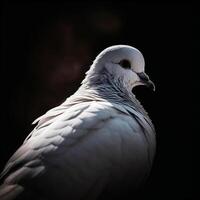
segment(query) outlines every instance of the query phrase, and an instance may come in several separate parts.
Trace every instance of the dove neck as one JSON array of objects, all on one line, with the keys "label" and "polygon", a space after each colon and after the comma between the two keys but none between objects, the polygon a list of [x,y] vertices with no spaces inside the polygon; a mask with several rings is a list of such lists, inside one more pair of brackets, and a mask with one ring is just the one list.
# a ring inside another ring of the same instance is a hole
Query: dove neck
[{"label": "dove neck", "polygon": [[82,82],[82,84],[78,91],[75,93],[74,98],[81,97],[82,100],[85,99],[85,101],[106,101],[123,104],[130,107],[146,116],[148,119],[148,114],[132,92],[130,88],[128,89],[122,80],[116,80],[111,74],[104,70],[99,73],[95,73],[89,70],[85,78]]},{"label": "dove neck", "polygon": [[90,70],[87,74],[86,78],[83,80],[82,85],[80,89],[82,90],[83,89],[86,93],[88,92],[92,92],[101,97],[104,98],[109,99],[107,98],[116,99],[120,99],[123,101],[127,100],[127,101],[131,102],[135,102],[136,100],[135,96],[132,92],[131,89],[133,88],[128,88],[127,85],[124,84],[123,80],[118,79],[116,80],[111,74],[104,70],[99,73],[90,73]]},{"label": "dove neck", "polygon": [[149,119],[148,114],[132,92],[132,88],[127,88],[127,85],[123,82],[124,81],[119,79],[115,79],[112,74],[108,73],[108,71],[104,70],[98,73],[99,72],[95,73],[94,72],[89,70],[86,74],[85,78],[82,82],[82,84],[78,91],[73,96],[76,102],[80,97],[81,95],[81,101],[108,101],[112,103],[117,103],[125,105],[132,108],[133,109],[144,115],[151,125],[151,121]]},{"label": "dove neck", "polygon": [[89,80],[84,80],[81,86],[77,92],[77,95],[80,96],[87,101],[94,101],[92,100],[101,101],[108,101],[110,102],[123,104],[128,106],[148,117],[148,115],[146,111],[145,111],[143,107],[132,92],[131,93],[127,90],[124,87],[120,82],[113,81],[113,77],[105,78],[103,80],[101,76],[101,80],[97,79]]}]

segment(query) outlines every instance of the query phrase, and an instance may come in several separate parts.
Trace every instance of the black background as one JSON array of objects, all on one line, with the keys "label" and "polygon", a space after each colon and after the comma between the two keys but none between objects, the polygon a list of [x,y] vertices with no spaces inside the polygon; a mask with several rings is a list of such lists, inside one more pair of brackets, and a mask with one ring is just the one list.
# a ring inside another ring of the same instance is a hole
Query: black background
[{"label": "black background", "polygon": [[198,72],[194,60],[196,39],[195,38],[195,27],[199,26],[198,17],[194,4],[178,4],[134,3],[125,1],[121,3],[112,2],[102,3],[81,2],[51,3],[4,3],[1,22],[2,34],[2,70],[1,77],[2,83],[1,87],[5,94],[0,97],[5,101],[2,105],[2,115],[3,119],[0,144],[0,170],[4,167],[5,163],[32,129],[31,122],[49,109],[61,103],[68,96],[76,91],[85,72],[97,54],[106,47],[116,44],[127,44],[139,48],[144,55],[146,63],[146,71],[157,87],[155,93],[139,87],[135,89],[136,94],[148,112],[155,125],[157,133],[157,152],[152,172],[147,184],[142,188],[141,199],[192,199],[192,159],[193,155],[192,148],[192,140],[194,129],[192,124],[197,122],[197,112],[192,105],[196,105],[192,93],[199,91],[199,86],[193,75]]}]

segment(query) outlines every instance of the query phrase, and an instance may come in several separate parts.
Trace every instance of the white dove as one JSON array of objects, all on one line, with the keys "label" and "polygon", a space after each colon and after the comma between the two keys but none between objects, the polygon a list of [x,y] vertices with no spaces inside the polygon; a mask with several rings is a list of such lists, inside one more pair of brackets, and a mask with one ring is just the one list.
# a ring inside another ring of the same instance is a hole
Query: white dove
[{"label": "white dove", "polygon": [[105,49],[97,56],[86,75],[79,89],[61,105],[50,110],[34,122],[38,124],[26,139],[21,146],[10,159],[1,175],[2,184],[0,187],[0,200],[26,199],[49,200],[53,199],[66,200],[98,199],[104,191],[119,193],[125,188],[136,189],[142,184],[150,172],[155,152],[156,143],[154,127],[147,113],[132,92],[133,87],[140,85],[146,85],[154,89],[154,85],[144,71],[145,64],[143,56],[140,51],[133,47],[125,45],[116,45]]}]

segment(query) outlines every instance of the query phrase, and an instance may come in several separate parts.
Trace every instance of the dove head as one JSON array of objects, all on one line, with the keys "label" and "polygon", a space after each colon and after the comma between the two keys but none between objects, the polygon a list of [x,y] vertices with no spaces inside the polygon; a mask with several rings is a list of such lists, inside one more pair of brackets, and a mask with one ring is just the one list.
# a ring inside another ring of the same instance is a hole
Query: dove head
[{"label": "dove head", "polygon": [[155,87],[153,83],[145,73],[144,71],[145,67],[145,63],[144,58],[141,52],[137,49],[133,47],[126,45],[116,45],[107,48],[100,53],[96,58],[93,63],[90,69],[87,73],[86,79],[90,82],[90,79],[94,81],[98,84],[98,82],[105,81],[106,78],[109,78],[109,81],[111,81],[125,88],[129,91],[132,91],[133,87],[140,85],[145,85],[149,87],[155,91]]}]

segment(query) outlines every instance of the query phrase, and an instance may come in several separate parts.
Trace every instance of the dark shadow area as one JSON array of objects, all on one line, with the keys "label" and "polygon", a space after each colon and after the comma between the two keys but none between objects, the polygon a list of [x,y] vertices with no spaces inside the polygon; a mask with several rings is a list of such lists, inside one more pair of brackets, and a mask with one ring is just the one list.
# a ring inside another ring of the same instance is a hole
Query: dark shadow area
[{"label": "dark shadow area", "polygon": [[136,198],[131,197],[130,199],[152,199],[156,200],[173,199],[179,200],[192,199],[192,173],[193,169],[192,162],[192,140],[194,129],[193,123],[197,123],[198,111],[191,107],[197,105],[193,100],[193,93],[199,91],[199,85],[195,79],[190,74],[198,69],[193,60],[195,49],[194,45],[198,42],[194,36],[194,28],[199,26],[198,17],[193,4],[141,4],[128,2],[118,3],[114,2],[102,3],[70,3],[4,3],[1,24],[2,37],[1,37],[3,49],[2,54],[2,70],[1,77],[4,94],[0,97],[5,101],[2,105],[3,109],[2,115],[3,119],[0,144],[0,169],[2,170],[6,162],[33,128],[31,124],[35,119],[51,108],[63,102],[67,97],[75,92],[89,67],[97,54],[106,47],[116,44],[126,44],[137,47],[144,55],[146,63],[146,72],[154,82],[156,86],[156,92],[154,93],[145,88],[139,87],[134,89],[136,95],[148,112],[156,128],[157,136],[157,152],[152,172],[146,184],[138,193]]}]

